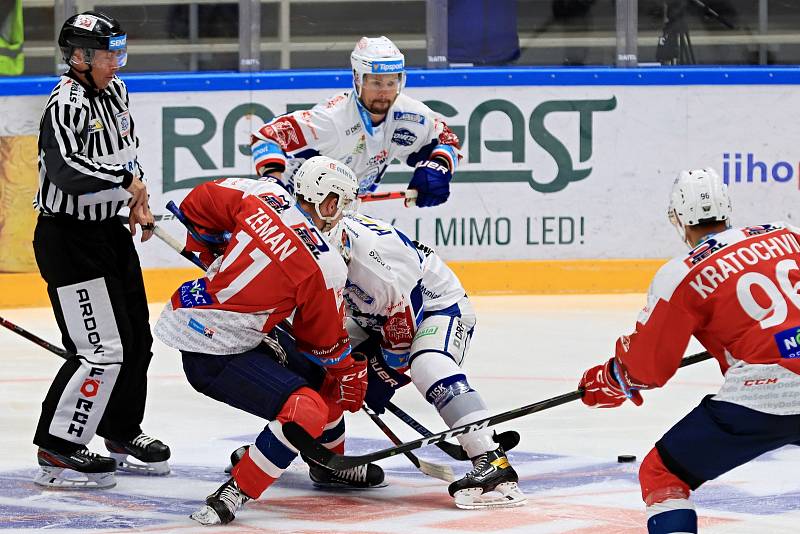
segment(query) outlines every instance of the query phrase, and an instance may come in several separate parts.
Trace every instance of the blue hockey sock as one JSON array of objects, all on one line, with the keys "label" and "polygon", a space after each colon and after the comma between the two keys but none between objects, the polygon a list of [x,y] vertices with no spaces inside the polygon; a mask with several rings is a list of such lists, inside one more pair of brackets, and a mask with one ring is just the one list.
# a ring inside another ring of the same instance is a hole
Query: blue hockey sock
[{"label": "blue hockey sock", "polygon": [[658,513],[649,517],[647,524],[649,534],[674,534],[678,533],[697,534],[697,516],[694,509],[680,508],[682,509],[674,509]]}]

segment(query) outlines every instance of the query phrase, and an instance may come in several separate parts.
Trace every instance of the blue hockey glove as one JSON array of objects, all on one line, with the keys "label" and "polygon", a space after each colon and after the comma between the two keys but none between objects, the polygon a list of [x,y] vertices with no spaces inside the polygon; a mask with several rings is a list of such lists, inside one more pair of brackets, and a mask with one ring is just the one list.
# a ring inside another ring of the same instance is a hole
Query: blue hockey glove
[{"label": "blue hockey glove", "polygon": [[403,374],[392,368],[386,364],[379,350],[375,351],[371,351],[368,357],[368,386],[365,398],[365,404],[373,411],[378,414],[384,413],[386,407],[397,389],[407,384],[411,381],[410,377]]},{"label": "blue hockey glove", "polygon": [[450,182],[452,178],[452,174],[449,168],[445,165],[435,160],[428,160],[417,163],[412,179],[409,184],[408,189],[417,189],[418,195],[416,201],[416,205],[420,207],[430,207],[439,205],[445,202],[448,198],[450,194]]}]

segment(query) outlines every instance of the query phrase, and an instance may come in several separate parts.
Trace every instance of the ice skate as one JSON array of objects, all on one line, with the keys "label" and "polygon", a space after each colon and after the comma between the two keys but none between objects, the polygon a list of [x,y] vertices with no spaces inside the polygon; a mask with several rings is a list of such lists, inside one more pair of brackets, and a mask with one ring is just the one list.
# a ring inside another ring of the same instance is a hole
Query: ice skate
[{"label": "ice skate", "polygon": [[35,484],[49,488],[64,489],[103,489],[115,486],[115,462],[113,458],[101,456],[90,451],[86,447],[69,454],[64,454],[48,449],[40,448],[36,456],[41,469],[39,474],[34,479]]},{"label": "ice skate", "polygon": [[508,461],[502,446],[495,450],[484,453],[472,459],[474,468],[461,479],[451,483],[448,489],[450,495],[454,497],[456,506],[463,509],[476,509],[498,507],[508,507],[521,506],[527,501],[527,497],[522,493],[518,486],[518,475]]},{"label": "ice skate", "polygon": [[234,479],[230,477],[217,491],[206,498],[205,505],[190,515],[190,518],[204,525],[213,525],[230,523],[235,517],[236,512],[250,499],[247,495],[243,493],[236,483]]},{"label": "ice skate", "polygon": [[306,460],[309,466],[309,474],[311,479],[316,487],[328,489],[367,489],[384,487],[387,485],[384,481],[384,473],[382,468],[375,464],[368,464],[344,470],[334,471],[311,461]]},{"label": "ice skate", "polygon": [[[116,464],[118,470],[142,475],[161,476],[166,475],[171,471],[167,461],[170,457],[170,448],[159,440],[141,433],[130,441],[121,441],[105,439],[105,444]],[[138,460],[135,462],[131,459]]]}]

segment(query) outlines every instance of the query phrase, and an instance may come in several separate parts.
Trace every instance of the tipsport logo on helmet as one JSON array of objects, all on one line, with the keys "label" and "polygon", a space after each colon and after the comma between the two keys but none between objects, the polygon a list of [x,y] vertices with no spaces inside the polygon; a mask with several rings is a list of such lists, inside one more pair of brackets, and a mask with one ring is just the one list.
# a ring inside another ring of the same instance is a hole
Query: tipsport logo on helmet
[{"label": "tipsport logo on helmet", "polygon": [[792,163],[788,161],[763,159],[757,157],[754,153],[730,152],[723,152],[722,157],[722,179],[725,184],[731,186],[749,184],[762,184],[775,183],[782,184],[792,182],[796,177],[800,188],[800,163]]},{"label": "tipsport logo on helmet", "polygon": [[403,60],[391,60],[389,61],[373,61],[371,71],[376,74],[395,73],[401,73],[404,69],[404,64]]}]

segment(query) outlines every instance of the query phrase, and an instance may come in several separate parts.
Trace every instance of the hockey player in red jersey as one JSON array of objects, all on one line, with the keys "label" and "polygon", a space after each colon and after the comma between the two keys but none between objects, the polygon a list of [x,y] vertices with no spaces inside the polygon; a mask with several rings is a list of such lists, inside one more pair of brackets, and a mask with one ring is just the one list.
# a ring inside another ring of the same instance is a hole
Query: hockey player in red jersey
[{"label": "hockey player in red jersey", "polygon": [[769,451],[800,441],[800,306],[800,230],[779,222],[747,227],[730,227],[731,208],[726,187],[713,169],[682,171],[674,184],[668,217],[691,248],[690,253],[674,258],[659,270],[650,286],[647,304],[638,317],[634,333],[618,339],[612,359],[585,372],[580,382],[584,404],[595,407],[617,407],[627,399],[640,406],[643,401],[640,391],[665,385],[678,368],[692,335],[717,359],[725,379],[719,393],[707,397],[658,441],[641,464],[639,473],[642,495],[647,507],[649,534],[697,533],[697,518],[689,493],[706,482]]},{"label": "hockey player in red jersey", "polygon": [[[246,500],[257,498],[281,475],[298,453],[282,435],[282,424],[294,420],[317,438],[327,426],[341,418],[342,410],[357,411],[362,405],[367,383],[366,361],[353,359],[348,335],[345,329],[342,293],[348,270],[336,250],[330,248],[321,233],[332,227],[356,198],[357,182],[351,170],[335,160],[321,156],[309,159],[296,174],[296,200],[274,180],[224,179],[206,183],[191,191],[180,207],[190,221],[210,232],[230,232],[231,238],[223,254],[215,260],[204,277],[180,285],[161,315],[153,331],[166,344],[181,351],[184,370],[191,385],[203,394],[269,421],[227,480],[191,518],[203,524],[229,523]],[[273,328],[292,314],[298,358],[289,359],[273,335]]]}]

